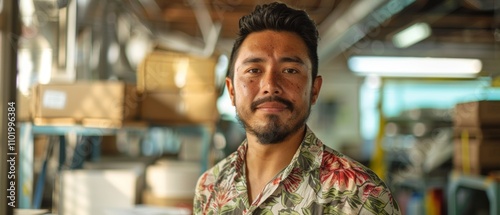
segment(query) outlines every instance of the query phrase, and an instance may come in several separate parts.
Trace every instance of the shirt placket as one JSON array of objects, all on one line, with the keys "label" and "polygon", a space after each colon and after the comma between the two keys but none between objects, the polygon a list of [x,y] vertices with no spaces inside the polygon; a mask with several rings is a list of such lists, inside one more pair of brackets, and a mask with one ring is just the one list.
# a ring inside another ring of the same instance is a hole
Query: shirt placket
[{"label": "shirt placket", "polygon": [[[281,182],[283,173],[280,173],[267,184],[266,185],[262,192],[257,196],[256,201],[253,202],[248,209],[249,210],[244,211],[244,215],[248,215],[252,214],[255,209],[256,209],[270,197],[276,190],[279,186]],[[273,184],[273,183],[277,177],[280,177],[281,178],[279,182],[275,184]]]},{"label": "shirt placket", "polygon": [[[296,164],[296,155],[292,160],[290,165],[288,166],[275,177],[270,181],[268,182],[262,192],[257,196],[256,200],[258,200],[259,201],[254,201],[250,206],[247,211],[243,211],[245,215],[249,215],[263,203],[278,189],[281,184],[282,181],[286,179],[295,166]],[[275,182],[275,181],[278,177],[280,181]]]}]

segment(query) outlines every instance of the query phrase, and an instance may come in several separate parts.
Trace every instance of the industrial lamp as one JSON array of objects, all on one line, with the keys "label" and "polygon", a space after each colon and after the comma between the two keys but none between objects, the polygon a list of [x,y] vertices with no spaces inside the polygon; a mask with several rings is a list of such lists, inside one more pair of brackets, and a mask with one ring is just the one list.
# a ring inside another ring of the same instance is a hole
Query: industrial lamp
[{"label": "industrial lamp", "polygon": [[348,66],[350,70],[359,75],[375,75],[389,77],[432,77],[455,78],[471,78],[476,77],[482,68],[482,63],[479,59],[457,58],[442,58],[420,57],[405,57],[383,56],[353,56],[348,59]]}]

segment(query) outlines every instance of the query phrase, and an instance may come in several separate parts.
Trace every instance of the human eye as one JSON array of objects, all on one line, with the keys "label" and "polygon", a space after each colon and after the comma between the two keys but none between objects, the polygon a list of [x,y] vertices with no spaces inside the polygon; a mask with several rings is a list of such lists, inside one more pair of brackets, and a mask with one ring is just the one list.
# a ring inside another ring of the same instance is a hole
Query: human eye
[{"label": "human eye", "polygon": [[283,70],[283,73],[294,74],[298,73],[298,70],[291,68],[287,68]]},{"label": "human eye", "polygon": [[251,68],[247,70],[248,73],[252,73],[253,74],[258,73],[261,71],[259,69],[255,68]]}]

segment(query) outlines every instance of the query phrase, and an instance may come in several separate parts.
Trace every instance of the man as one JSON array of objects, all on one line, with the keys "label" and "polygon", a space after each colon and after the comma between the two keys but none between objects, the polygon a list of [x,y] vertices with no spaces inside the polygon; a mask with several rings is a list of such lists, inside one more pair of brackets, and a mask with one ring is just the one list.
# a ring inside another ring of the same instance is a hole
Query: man
[{"label": "man", "polygon": [[317,76],[318,68],[317,46],[318,34],[315,24],[304,11],[292,9],[282,3],[273,3],[256,7],[252,13],[240,19],[240,31],[233,48],[226,83],[232,102],[236,109],[238,119],[245,128],[247,138],[237,150],[202,175],[198,182],[194,204],[194,214],[385,214],[400,214],[398,206],[387,187],[372,171],[326,146],[318,139],[306,124],[312,106],[317,100],[322,83],[322,76]]}]

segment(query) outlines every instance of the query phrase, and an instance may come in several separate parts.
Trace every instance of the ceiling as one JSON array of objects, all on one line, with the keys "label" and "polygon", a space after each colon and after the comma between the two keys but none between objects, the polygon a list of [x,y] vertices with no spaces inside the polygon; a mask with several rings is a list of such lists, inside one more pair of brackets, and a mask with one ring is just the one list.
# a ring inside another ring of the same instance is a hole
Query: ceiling
[{"label": "ceiling", "polygon": [[368,39],[381,41],[390,42],[394,34],[418,22],[427,23],[431,28],[432,33],[428,38],[415,45],[430,44],[468,44],[487,45],[492,46],[495,42],[495,28],[500,28],[500,14],[495,18],[495,12],[493,9],[492,1],[465,0],[461,1],[451,0],[435,0],[431,1],[417,1],[389,19],[380,26],[368,34]]},{"label": "ceiling", "polygon": [[453,0],[420,0],[412,4],[383,24],[380,29],[380,34],[372,39],[387,40],[391,35],[409,25],[418,22],[424,22],[429,24],[432,29],[432,35],[427,40],[438,42],[453,43],[494,43],[494,27],[500,27],[500,19],[496,24],[494,18],[494,0],[463,0],[459,1]]},{"label": "ceiling", "polygon": [[[500,15],[497,11],[496,19],[494,9],[500,6],[499,0],[401,0],[397,1],[381,0],[285,0],[284,2],[294,7],[304,9],[318,24],[323,43],[332,43],[351,29],[347,28],[342,32],[336,34],[324,35],[338,27],[339,23],[353,26],[357,24],[359,29],[356,34],[358,41],[351,41],[349,47],[363,40],[377,41],[385,43],[390,41],[393,34],[416,22],[426,22],[432,27],[432,35],[421,44],[437,43],[470,44],[485,44],[490,45],[495,44],[495,28],[500,27]],[[232,39],[236,36],[239,18],[253,10],[256,5],[272,2],[268,0],[131,0],[128,4],[138,16],[155,28],[176,32],[181,32],[192,37],[203,38],[203,27],[199,26],[198,20],[210,18],[213,24],[220,24],[219,38],[226,39]],[[348,13],[358,14],[358,20]],[[386,7],[386,12],[382,12],[382,7]],[[500,39],[499,32],[496,39]],[[333,52],[334,56],[340,52]],[[378,16],[376,11],[380,10]],[[345,47],[342,51],[347,51]]]},{"label": "ceiling", "polygon": [[[131,0],[127,2],[126,7],[131,11],[152,31],[154,35],[161,35],[168,36],[168,39],[164,37],[159,39],[161,45],[171,48],[178,44],[173,45],[166,40],[176,40],[176,43],[182,43],[185,38],[184,43],[189,43],[190,46],[196,45],[195,41],[200,41],[206,46],[214,45],[217,50],[223,52],[229,52],[231,48],[233,39],[235,38],[238,32],[238,23],[240,18],[254,10],[255,6],[262,4],[273,2],[272,0],[167,0]],[[283,2],[293,7],[305,10],[318,25],[322,25],[332,15],[355,4],[357,1],[346,0],[342,1],[328,0],[284,0]]]},{"label": "ceiling", "polygon": [[[416,21],[431,23],[433,30],[432,40],[448,42],[471,42],[490,43],[494,41],[492,31],[495,27],[494,18],[494,12],[495,0],[465,0],[461,1],[455,0],[420,0],[414,1],[403,10],[391,18],[378,29],[380,33],[371,39],[386,39],[387,36]],[[148,22],[163,26],[174,31],[179,31],[198,38],[202,36],[195,13],[197,5],[196,0],[136,0],[129,2],[131,6],[137,7],[134,11],[139,12],[139,16],[145,18]],[[273,2],[269,0],[202,0],[202,3],[213,21],[222,25],[220,36],[226,38],[233,38],[237,32],[239,18],[249,13],[259,4]],[[325,18],[333,13],[338,14],[350,7],[360,4],[361,0],[307,0],[285,0],[284,2],[296,8],[304,9],[318,25],[322,25]]]},{"label": "ceiling", "polygon": [[[484,67],[499,74],[500,50],[500,0],[281,0],[293,7],[306,10],[317,24],[321,37],[318,49],[321,64],[340,58],[344,60],[351,55],[380,55],[446,57],[476,57],[484,60]],[[94,38],[116,37],[121,38],[133,38],[133,32],[144,26],[150,39],[154,41],[158,47],[162,47],[195,52],[207,55],[217,52],[228,53],[237,34],[239,18],[253,10],[256,5],[272,2],[271,0],[116,0],[112,1],[90,0],[79,0],[78,26],[91,26],[97,34]],[[407,48],[396,48],[392,42],[392,37],[398,32],[417,22],[427,23],[431,29],[431,36]],[[129,28],[128,35],[124,37],[122,32],[118,28],[122,25],[118,22],[123,17],[127,17]],[[63,1],[47,0],[34,0],[35,3],[56,2],[59,8],[64,7]],[[113,33],[106,32],[116,27]]]},{"label": "ceiling", "polygon": [[[198,26],[198,22],[196,16],[196,12],[201,6],[210,15],[209,18],[215,23],[221,23],[221,29],[220,36],[224,38],[234,38],[238,31],[238,24],[239,18],[253,11],[256,5],[273,2],[270,0],[176,0],[161,0],[147,1],[139,0],[131,4],[137,7],[142,7],[138,10],[134,10],[140,12],[140,16],[144,18],[149,22],[156,23],[168,26],[169,29],[182,32],[195,37],[202,37],[202,32]],[[293,7],[306,10],[312,18],[318,23],[320,23],[341,4],[340,1],[324,0],[310,0],[306,1],[294,0],[287,0],[283,1]]]},{"label": "ceiling", "polygon": [[[408,56],[435,57],[476,58],[481,59],[483,63],[482,76],[496,76],[500,75],[500,22],[500,0],[417,0],[378,26],[369,31],[364,37],[347,49],[341,51],[344,56],[357,55]],[[396,48],[392,41],[394,35],[411,25],[419,22],[428,23],[431,29],[431,35],[427,38],[406,48]]]}]

